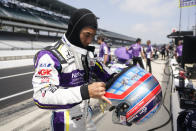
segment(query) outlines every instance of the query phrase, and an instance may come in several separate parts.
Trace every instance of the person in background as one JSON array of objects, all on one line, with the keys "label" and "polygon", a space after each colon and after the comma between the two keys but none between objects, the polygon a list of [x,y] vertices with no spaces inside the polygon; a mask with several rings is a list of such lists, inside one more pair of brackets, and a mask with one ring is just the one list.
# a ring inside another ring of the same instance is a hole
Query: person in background
[{"label": "person in background", "polygon": [[144,60],[145,59],[145,55],[144,55],[142,46],[141,45],[141,40],[139,37],[137,40],[136,38],[136,43],[131,45],[129,49],[128,48],[128,53],[130,49],[131,50],[133,59],[133,65],[137,65],[138,62],[140,66],[140,67],[144,69],[144,66],[142,60],[142,56]]},{"label": "person in background", "polygon": [[169,57],[169,45],[170,47],[169,43],[166,47],[166,55],[168,59]]},{"label": "person in background", "polygon": [[97,39],[97,43],[100,44],[99,53],[99,57],[102,62],[106,65],[109,64],[109,50],[107,45],[104,41],[104,37],[102,36],[98,36]]},{"label": "person in background", "polygon": [[165,44],[161,47],[161,51],[162,59],[165,60],[165,53],[166,49]]},{"label": "person in background", "polygon": [[178,44],[176,48],[175,54],[177,62],[181,65],[182,63],[182,53],[183,47],[181,39],[179,42],[178,40]]},{"label": "person in background", "polygon": [[146,55],[146,60],[147,58],[146,65],[146,71],[148,66],[149,68],[149,72],[152,73],[151,65],[151,61],[152,57],[153,49],[151,45],[151,41],[149,39],[147,42]]},{"label": "person in background", "polygon": [[108,54],[109,58],[109,64],[112,60],[112,58],[111,51],[112,43],[110,42],[108,43],[107,43],[109,55]]},{"label": "person in background", "polygon": [[158,59],[158,55],[157,52],[158,50],[156,46],[153,48],[154,55],[153,56],[154,59]]},{"label": "person in background", "polygon": [[[43,109],[51,110],[52,115],[51,118],[51,130],[58,131],[85,131],[90,128],[95,130],[97,129],[89,126],[95,124],[87,124],[93,121],[88,118],[89,100],[90,98],[94,98],[104,100],[110,104],[112,102],[104,96],[106,88],[105,82],[113,77],[113,73],[104,65],[100,62],[94,59],[93,54],[94,48],[88,45],[92,42],[96,33],[97,28],[97,18],[90,10],[86,9],[77,9],[70,18],[68,25],[68,30],[59,41],[45,48],[37,53],[34,58],[34,62],[35,72],[32,81],[34,92],[33,96],[35,104],[40,108]],[[89,80],[90,78],[91,71],[97,75],[97,77],[103,82],[92,82]]]}]

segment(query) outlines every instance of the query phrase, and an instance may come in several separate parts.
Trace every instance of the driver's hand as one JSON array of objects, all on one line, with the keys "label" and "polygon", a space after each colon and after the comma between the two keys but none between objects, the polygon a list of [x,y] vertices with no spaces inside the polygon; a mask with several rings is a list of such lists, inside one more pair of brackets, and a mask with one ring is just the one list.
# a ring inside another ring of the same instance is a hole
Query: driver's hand
[{"label": "driver's hand", "polygon": [[105,92],[106,94],[105,89],[106,89],[105,86],[106,86],[104,82],[95,82],[93,83],[88,85],[88,89],[90,98],[92,98],[101,99],[105,101],[109,104],[111,105],[112,103],[109,99],[104,96]]}]

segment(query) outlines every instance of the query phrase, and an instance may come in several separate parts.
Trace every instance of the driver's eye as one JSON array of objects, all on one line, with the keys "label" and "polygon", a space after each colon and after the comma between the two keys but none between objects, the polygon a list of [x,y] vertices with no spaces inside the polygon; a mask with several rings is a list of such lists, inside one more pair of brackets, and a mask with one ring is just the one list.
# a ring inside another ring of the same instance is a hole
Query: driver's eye
[{"label": "driver's eye", "polygon": [[89,32],[85,32],[83,33],[86,38],[92,37],[90,38],[94,37],[94,34],[93,34]]}]

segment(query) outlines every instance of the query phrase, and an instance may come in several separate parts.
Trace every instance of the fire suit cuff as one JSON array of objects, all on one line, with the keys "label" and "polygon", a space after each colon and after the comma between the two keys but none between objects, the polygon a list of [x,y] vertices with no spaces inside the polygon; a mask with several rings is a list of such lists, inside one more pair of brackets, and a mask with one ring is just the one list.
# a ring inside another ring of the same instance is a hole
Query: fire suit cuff
[{"label": "fire suit cuff", "polygon": [[83,84],[85,85],[82,85],[80,89],[81,95],[83,100],[90,99],[88,88],[88,84]]}]

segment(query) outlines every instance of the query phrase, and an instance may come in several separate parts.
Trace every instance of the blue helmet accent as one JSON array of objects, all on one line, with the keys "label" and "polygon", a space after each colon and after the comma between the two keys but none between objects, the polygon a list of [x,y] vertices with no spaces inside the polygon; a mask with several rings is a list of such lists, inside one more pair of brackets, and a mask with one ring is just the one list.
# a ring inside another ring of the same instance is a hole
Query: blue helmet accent
[{"label": "blue helmet accent", "polygon": [[111,100],[112,104],[115,108],[113,111],[113,115],[112,119],[114,123],[130,126],[133,123],[137,123],[137,124],[145,122],[146,120],[150,118],[157,112],[160,107],[162,99],[162,92],[160,84],[154,76],[143,69],[139,67],[135,66],[133,66],[122,70],[116,77],[107,84],[108,89],[106,92],[105,96]]}]

